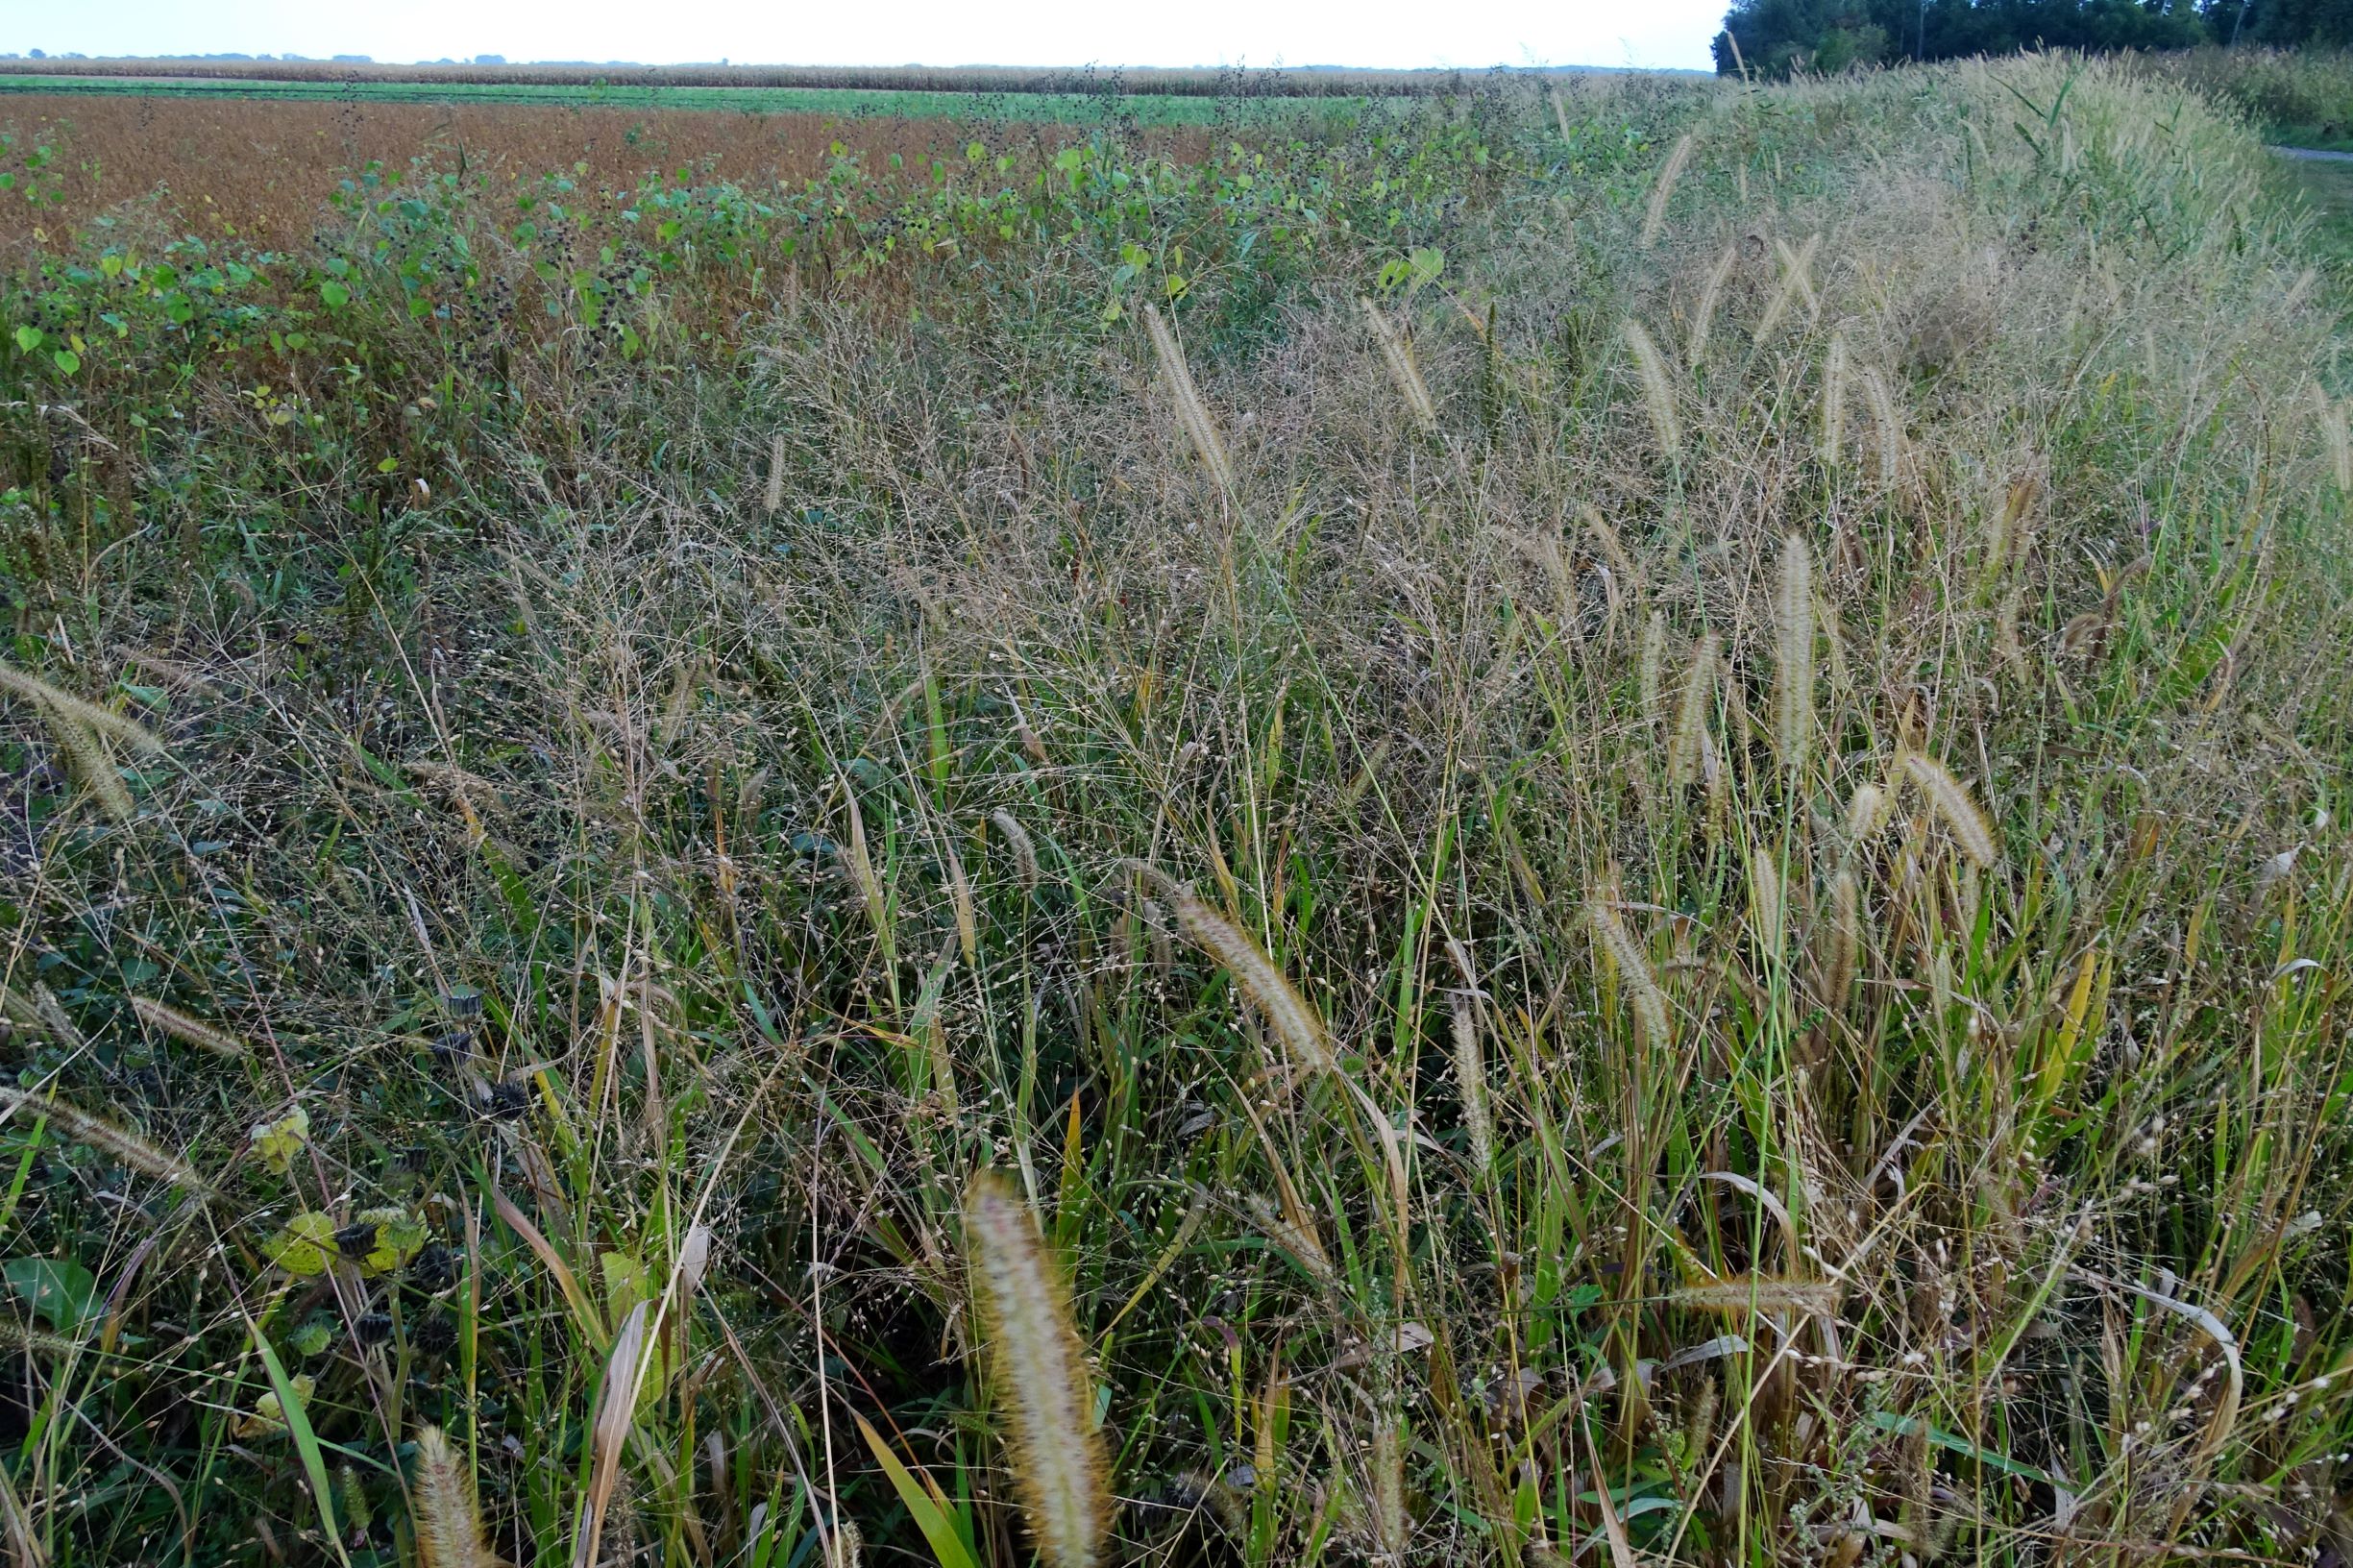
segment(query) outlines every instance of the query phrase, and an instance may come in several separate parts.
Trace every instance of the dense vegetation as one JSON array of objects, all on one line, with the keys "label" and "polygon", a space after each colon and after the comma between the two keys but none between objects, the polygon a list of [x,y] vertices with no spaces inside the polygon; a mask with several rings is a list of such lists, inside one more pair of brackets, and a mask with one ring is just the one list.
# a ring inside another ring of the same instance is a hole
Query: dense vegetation
[{"label": "dense vegetation", "polygon": [[2203,45],[2341,48],[2353,44],[2353,9],[2337,0],[1734,0],[1713,49],[1721,74],[1750,70],[1777,80],[1800,69],[1827,74],[1858,64],[1946,60],[2036,49],[2169,51]]},{"label": "dense vegetation", "polygon": [[[2332,350],[2339,301],[2240,114],[2148,73],[2049,56],[1764,89],[1651,80],[1490,86],[1342,119],[1262,120],[1186,150],[1104,129],[738,183],[695,167],[600,189],[585,159],[526,178],[462,147],[351,170],[307,233],[263,244],[137,203],[30,243],[0,288],[0,1538],[19,1561],[724,1564],[1091,1562],[2031,1561],[2344,1553],[2348,1281],[2352,449]],[[17,128],[7,200],[55,191],[54,146]]]}]

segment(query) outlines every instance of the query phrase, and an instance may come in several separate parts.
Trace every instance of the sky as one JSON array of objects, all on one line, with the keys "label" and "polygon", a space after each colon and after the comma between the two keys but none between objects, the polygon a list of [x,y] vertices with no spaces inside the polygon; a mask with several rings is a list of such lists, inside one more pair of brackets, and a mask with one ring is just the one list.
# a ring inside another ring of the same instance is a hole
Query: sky
[{"label": "sky", "polygon": [[392,62],[497,54],[509,59],[802,64],[1205,65],[1339,64],[1365,67],[1483,67],[1499,63],[1709,68],[1708,42],[1720,25],[1725,0],[1478,0],[1463,6],[1415,0],[871,0],[862,4],[719,0],[117,0],[71,6],[49,0],[0,0],[0,50],[94,55],[358,54]]}]

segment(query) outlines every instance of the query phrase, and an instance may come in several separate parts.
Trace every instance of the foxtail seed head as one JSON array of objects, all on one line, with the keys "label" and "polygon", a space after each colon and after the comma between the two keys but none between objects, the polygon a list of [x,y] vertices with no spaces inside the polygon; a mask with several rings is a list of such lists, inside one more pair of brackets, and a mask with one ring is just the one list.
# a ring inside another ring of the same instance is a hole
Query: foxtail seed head
[{"label": "foxtail seed head", "polygon": [[1024,892],[1034,892],[1040,879],[1041,866],[1034,841],[1018,820],[1008,810],[1001,808],[992,813],[990,821],[1006,842]]},{"label": "foxtail seed head", "polygon": [[1913,751],[1904,758],[1905,772],[1967,857],[1982,869],[1992,869],[1999,859],[1998,840],[1992,822],[1979,808],[1967,788],[1940,763],[1923,752]]},{"label": "foxtail seed head", "polygon": [[1392,380],[1420,429],[1426,433],[1435,433],[1438,427],[1434,401],[1395,323],[1369,298],[1361,298],[1360,303],[1371,326]]},{"label": "foxtail seed head", "polygon": [[2323,443],[2330,460],[2333,478],[2341,493],[2353,493],[2353,428],[2349,428],[2345,409],[2327,395],[2326,390],[2316,383],[2315,392]]},{"label": "foxtail seed head", "polygon": [[1613,906],[1596,896],[1588,900],[1587,913],[1597,944],[1614,968],[1645,1047],[1656,1049],[1670,1044],[1671,1030],[1666,999],[1653,976],[1646,955],[1634,941]]},{"label": "foxtail seed head", "polygon": [[1893,484],[1900,476],[1903,445],[1902,426],[1897,404],[1887,381],[1876,370],[1867,370],[1860,378],[1873,413],[1880,482]]},{"label": "foxtail seed head", "polygon": [[765,489],[763,499],[765,511],[772,516],[782,508],[784,498],[787,447],[785,432],[779,430],[772,435]]},{"label": "foxtail seed head", "polygon": [[1844,1010],[1857,971],[1861,950],[1862,918],[1859,877],[1850,866],[1839,870],[1831,882],[1826,949],[1819,958],[1823,980],[1823,1001],[1833,1013]]},{"label": "foxtail seed head", "polygon": [[1155,306],[1145,305],[1143,312],[1150,336],[1178,409],[1180,420],[1221,492],[1231,501],[1234,490],[1234,477],[1229,459],[1208,409],[1194,384],[1178,337]]},{"label": "foxtail seed head", "polygon": [[0,664],[0,689],[40,705],[94,732],[108,736],[149,754],[161,754],[165,748],[163,742],[145,727],[108,709],[89,703],[45,681],[5,664]]},{"label": "foxtail seed head", "polygon": [[1450,996],[1452,1040],[1464,1127],[1468,1135],[1473,1167],[1483,1176],[1491,1168],[1493,1150],[1493,1123],[1489,1106],[1476,999],[1466,991],[1457,991]]},{"label": "foxtail seed head", "polygon": [[35,1095],[10,1086],[0,1085],[0,1107],[13,1109],[19,1116],[46,1116],[53,1127],[79,1141],[106,1152],[123,1164],[177,1186],[199,1198],[208,1200],[219,1195],[184,1162],[121,1128],[61,1100]]},{"label": "foxtail seed head", "polygon": [[1026,1202],[1004,1173],[983,1169],[965,1194],[964,1222],[971,1286],[991,1354],[995,1399],[1005,1425],[1010,1462],[1026,1518],[1042,1556],[1054,1568],[1092,1568],[1101,1560],[1111,1509],[1103,1442],[1095,1424],[1093,1385],[1072,1323],[1066,1284]]},{"label": "foxtail seed head", "polygon": [[473,1477],[438,1427],[420,1428],[416,1440],[416,1467],[412,1486],[413,1527],[421,1568],[494,1568],[499,1560],[483,1541]]},{"label": "foxtail seed head", "polygon": [[1655,184],[1649,202],[1640,240],[1641,247],[1646,250],[1655,243],[1663,227],[1667,208],[1676,185],[1688,163],[1695,149],[1696,134],[1687,132],[1676,144]]},{"label": "foxtail seed head", "polygon": [[1760,952],[1778,952],[1782,943],[1784,905],[1782,879],[1774,853],[1761,845],[1751,850],[1749,870],[1751,935]]},{"label": "foxtail seed head", "polygon": [[1736,262],[1737,249],[1727,245],[1708,275],[1693,311],[1693,320],[1685,355],[1686,366],[1696,370],[1703,361],[1723,290]]},{"label": "foxtail seed head", "polygon": [[1624,336],[1638,372],[1655,436],[1665,455],[1672,461],[1679,458],[1681,439],[1673,388],[1663,360],[1652,338],[1639,323],[1630,318],[1624,325]]},{"label": "foxtail seed head", "polygon": [[1777,747],[1784,768],[1794,771],[1803,768],[1814,726],[1815,645],[1814,594],[1809,551],[1802,537],[1793,534],[1785,542],[1776,600],[1776,671],[1775,708]]},{"label": "foxtail seed head", "polygon": [[1662,611],[1653,610],[1645,628],[1638,661],[1638,688],[1643,719],[1655,729],[1663,718],[1663,667],[1667,637],[1667,623]]},{"label": "foxtail seed head", "polygon": [[1840,461],[1844,441],[1846,392],[1849,374],[1849,353],[1844,334],[1833,331],[1826,355],[1821,398],[1822,417],[1822,458],[1833,467]]},{"label": "foxtail seed head", "polygon": [[150,1026],[199,1048],[223,1057],[241,1058],[250,1054],[250,1048],[244,1041],[233,1035],[205,1023],[159,1001],[133,995],[130,999],[135,1014]]},{"label": "foxtail seed head", "polygon": [[1228,970],[1284,1045],[1295,1066],[1320,1074],[1336,1066],[1332,1043],[1322,1019],[1283,973],[1247,935],[1190,893],[1179,892],[1171,900],[1181,928],[1189,940]]},{"label": "foxtail seed head", "polygon": [[1721,647],[1719,639],[1712,631],[1697,638],[1679,701],[1668,750],[1669,783],[1677,788],[1686,788],[1699,780],[1706,747],[1707,716],[1714,699],[1714,673]]}]

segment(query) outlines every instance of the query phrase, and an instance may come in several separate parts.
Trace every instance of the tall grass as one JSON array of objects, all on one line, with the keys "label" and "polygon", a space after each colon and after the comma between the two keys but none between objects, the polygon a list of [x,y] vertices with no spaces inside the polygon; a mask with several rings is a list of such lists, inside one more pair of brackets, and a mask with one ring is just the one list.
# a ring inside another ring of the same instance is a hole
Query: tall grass
[{"label": "tall grass", "polygon": [[[2042,58],[1751,90],[1629,82],[1434,104],[1410,145],[1263,146],[1198,180],[1108,143],[1065,166],[1043,149],[984,229],[876,199],[858,226],[728,230],[634,293],[627,246],[681,207],[611,217],[617,282],[523,277],[549,330],[484,345],[460,330],[454,246],[303,275],[304,347],[170,331],[158,283],[63,260],[17,292],[45,336],[11,356],[0,540],[12,624],[0,918],[0,1212],[18,1440],[3,1455],[11,1551],[48,1561],[665,1561],[1804,1562],[2305,1560],[2338,1550],[2346,1406],[2349,619],[2332,316],[2242,120],[2124,66]],[[515,215],[456,184],[448,221],[486,277],[513,263]],[[84,788],[58,717],[110,747],[120,819]],[[67,417],[49,331],[95,345]],[[1822,375],[1843,359],[1839,442],[1825,441]],[[104,309],[146,332],[101,358]],[[359,231],[411,240],[393,196]]]}]

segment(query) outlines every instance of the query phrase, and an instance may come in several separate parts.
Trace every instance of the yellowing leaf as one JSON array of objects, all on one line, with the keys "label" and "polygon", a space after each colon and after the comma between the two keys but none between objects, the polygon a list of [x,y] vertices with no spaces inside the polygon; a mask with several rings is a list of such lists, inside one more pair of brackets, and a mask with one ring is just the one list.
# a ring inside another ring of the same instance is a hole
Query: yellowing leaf
[{"label": "yellowing leaf", "polygon": [[250,1141],[255,1152],[274,1173],[284,1175],[294,1156],[306,1144],[309,1129],[306,1111],[298,1104],[283,1116],[275,1120],[256,1124],[251,1131]]},{"label": "yellowing leaf", "polygon": [[297,1278],[314,1277],[324,1272],[336,1254],[335,1227],[331,1217],[319,1211],[297,1213],[264,1248],[274,1263]]}]

